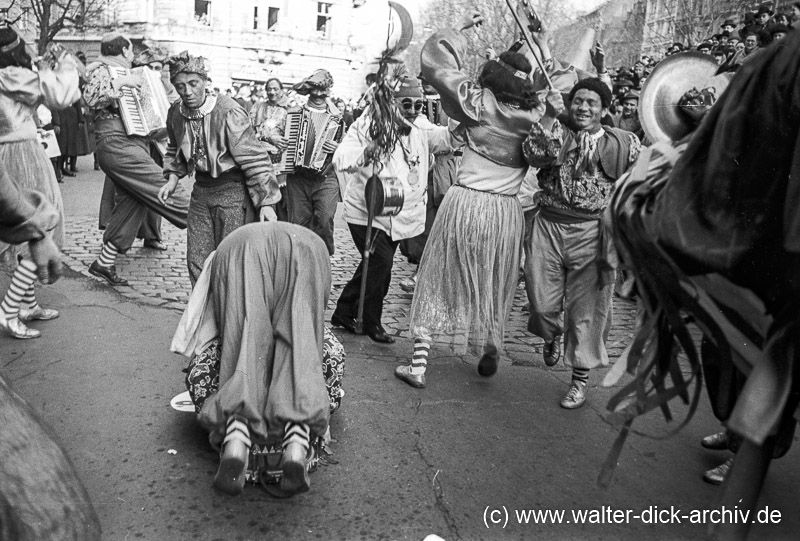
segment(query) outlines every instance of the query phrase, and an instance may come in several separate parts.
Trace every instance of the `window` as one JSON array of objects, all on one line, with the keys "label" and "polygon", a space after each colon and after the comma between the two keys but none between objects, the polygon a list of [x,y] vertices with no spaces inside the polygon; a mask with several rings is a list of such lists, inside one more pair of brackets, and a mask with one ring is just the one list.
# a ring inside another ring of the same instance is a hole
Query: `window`
[{"label": "window", "polygon": [[317,21],[316,28],[318,32],[322,33],[325,37],[329,37],[330,33],[330,9],[332,4],[325,2],[318,2],[317,17]]},{"label": "window", "polygon": [[279,8],[270,7],[268,11],[268,31],[275,31],[277,28],[279,13]]},{"label": "window", "polygon": [[195,21],[204,25],[210,25],[210,0],[195,0],[195,9],[194,13],[195,17]]}]

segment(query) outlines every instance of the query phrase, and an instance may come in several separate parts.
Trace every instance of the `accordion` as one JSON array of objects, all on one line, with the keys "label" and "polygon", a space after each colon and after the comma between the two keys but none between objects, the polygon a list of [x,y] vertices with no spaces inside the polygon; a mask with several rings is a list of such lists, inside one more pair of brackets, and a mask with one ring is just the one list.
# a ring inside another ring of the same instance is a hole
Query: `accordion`
[{"label": "accordion", "polygon": [[326,141],[335,141],[342,123],[342,117],[325,112],[317,112],[304,108],[299,111],[291,111],[287,113],[284,135],[289,141],[287,149],[283,152],[278,169],[279,174],[294,173],[297,168],[301,168],[311,170],[317,173],[324,174],[329,167],[332,160],[332,153],[323,152],[322,147]]},{"label": "accordion", "polygon": [[166,129],[167,117],[170,104],[165,88],[158,73],[146,67],[140,67],[129,70],[120,67],[108,66],[110,74],[114,78],[125,75],[133,75],[139,78],[141,82],[141,90],[129,87],[124,87],[120,90],[122,95],[119,101],[120,115],[125,126],[127,134],[146,137],[151,136],[157,136],[159,132]]}]

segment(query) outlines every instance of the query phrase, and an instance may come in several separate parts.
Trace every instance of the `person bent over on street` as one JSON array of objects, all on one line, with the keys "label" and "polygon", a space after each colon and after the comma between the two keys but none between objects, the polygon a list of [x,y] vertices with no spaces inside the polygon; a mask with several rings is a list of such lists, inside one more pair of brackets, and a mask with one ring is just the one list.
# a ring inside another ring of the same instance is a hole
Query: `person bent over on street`
[{"label": "person bent over on street", "polygon": [[208,260],[192,294],[172,344],[172,350],[189,357],[209,354],[209,347],[218,340],[219,370],[217,391],[204,398],[197,419],[209,432],[212,446],[221,446],[220,465],[212,485],[223,493],[238,494],[243,490],[251,445],[258,441],[283,440],[281,496],[291,496],[309,490],[308,459],[311,442],[327,433],[331,404],[323,375],[324,311],[330,294],[331,276],[329,256],[324,242],[314,233],[297,225],[276,221],[243,225],[224,239]]},{"label": "person bent over on street", "polygon": [[150,210],[162,216],[180,229],[186,229],[188,201],[173,201],[165,206],[159,199],[159,191],[165,182],[161,169],[151,157],[149,138],[128,134],[120,114],[120,102],[125,88],[136,89],[141,86],[140,79],[134,75],[112,75],[120,68],[130,70],[133,57],[133,45],[124,35],[115,32],[104,36],[100,43],[101,57],[87,68],[87,83],[83,91],[84,98],[94,120],[98,159],[101,169],[114,184],[116,192],[116,202],[104,233],[100,257],[90,265],[89,272],[93,275],[104,279],[112,285],[128,285],[127,281],[116,273],[116,258],[118,253],[124,253],[130,248]]},{"label": "person bent over on street", "polygon": [[168,142],[163,174],[168,180],[159,193],[159,199],[166,205],[180,178],[194,173],[195,181],[189,206],[187,240],[187,262],[192,284],[196,283],[207,257],[225,237],[240,226],[258,220],[277,220],[274,205],[282,198],[266,144],[258,139],[244,109],[231,98],[207,94],[208,70],[205,58],[191,56],[185,51],[170,58],[170,78],[181,99],[173,104],[169,110],[167,124]]},{"label": "person bent over on street", "polygon": [[589,370],[608,363],[605,341],[610,320],[615,271],[609,262],[609,250],[613,250],[612,240],[605,235],[601,223],[602,215],[611,198],[615,182],[637,158],[641,148],[639,140],[633,133],[600,125],[612,100],[611,92],[599,78],[580,80],[569,93],[569,117],[574,131],[556,120],[545,122],[565,107],[560,94],[551,93],[547,100],[547,113],[542,122],[534,122],[522,149],[529,164],[540,169],[538,175],[540,191],[534,197],[540,211],[534,221],[530,238],[530,252],[538,254],[525,266],[526,281],[533,285],[528,330],[545,340],[544,361],[547,366],[554,366],[560,358],[560,339],[564,336],[564,360],[573,370],[571,387],[560,403],[566,409],[578,408],[585,402]]}]

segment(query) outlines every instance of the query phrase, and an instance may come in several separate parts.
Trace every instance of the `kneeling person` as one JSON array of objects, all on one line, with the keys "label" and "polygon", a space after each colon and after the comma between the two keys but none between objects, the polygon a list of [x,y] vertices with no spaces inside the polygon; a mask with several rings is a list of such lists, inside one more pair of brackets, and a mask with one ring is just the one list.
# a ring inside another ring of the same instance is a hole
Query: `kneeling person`
[{"label": "kneeling person", "polygon": [[309,490],[307,457],[311,443],[326,433],[330,414],[337,397],[329,397],[323,372],[324,312],[329,297],[331,280],[330,263],[325,243],[314,233],[300,226],[281,222],[244,225],[226,237],[208,261],[195,288],[172,345],[172,350],[192,357],[206,355],[218,340],[219,370],[218,389],[204,399],[197,418],[209,432],[212,445],[221,445],[220,465],[213,485],[223,492],[237,494],[243,490],[250,447],[254,442],[283,441],[282,476],[280,489],[285,496]]}]

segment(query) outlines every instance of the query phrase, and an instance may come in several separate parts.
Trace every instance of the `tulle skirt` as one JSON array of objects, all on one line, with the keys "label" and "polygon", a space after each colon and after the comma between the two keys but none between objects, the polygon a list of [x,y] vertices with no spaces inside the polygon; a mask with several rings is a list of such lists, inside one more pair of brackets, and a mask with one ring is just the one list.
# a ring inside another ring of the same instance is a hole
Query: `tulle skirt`
[{"label": "tulle skirt", "polygon": [[[35,139],[25,140],[0,144],[0,162],[10,177],[20,189],[32,189],[43,193],[48,201],[54,205],[58,211],[60,216],[58,225],[51,233],[53,240],[59,248],[63,247],[65,239],[64,228],[64,208],[60,190],[52,164],[41,144]],[[27,245],[10,245],[0,242],[0,258],[6,265],[16,266],[16,256],[20,253],[27,254]]]},{"label": "tulle skirt", "polygon": [[471,345],[478,352],[487,341],[502,349],[505,323],[509,315],[518,281],[524,226],[523,211],[516,197],[473,190],[455,185],[447,192],[437,215],[420,263],[410,318],[410,327],[414,336],[429,335],[434,341],[449,343],[457,353],[464,354]]}]

